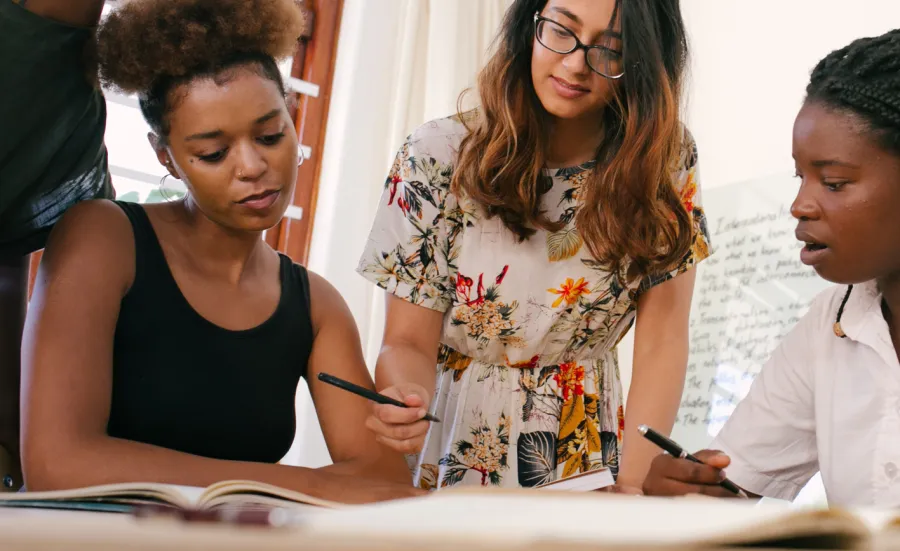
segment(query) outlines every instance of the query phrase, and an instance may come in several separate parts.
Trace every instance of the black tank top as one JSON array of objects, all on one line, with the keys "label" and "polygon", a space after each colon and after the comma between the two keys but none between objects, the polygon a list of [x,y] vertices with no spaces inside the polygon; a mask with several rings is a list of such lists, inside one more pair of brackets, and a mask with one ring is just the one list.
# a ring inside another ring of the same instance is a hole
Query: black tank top
[{"label": "black tank top", "polygon": [[290,449],[295,433],[295,395],[299,380],[305,373],[313,339],[309,302],[309,284],[306,270],[280,254],[281,296],[275,313],[258,327],[240,331],[225,330],[204,318],[190,306],[174,280],[148,216],[139,204],[117,202],[130,219],[135,239],[135,280],[122,302],[114,339],[112,395],[108,427],[109,436],[150,444],[202,456],[221,459],[276,463]]}]

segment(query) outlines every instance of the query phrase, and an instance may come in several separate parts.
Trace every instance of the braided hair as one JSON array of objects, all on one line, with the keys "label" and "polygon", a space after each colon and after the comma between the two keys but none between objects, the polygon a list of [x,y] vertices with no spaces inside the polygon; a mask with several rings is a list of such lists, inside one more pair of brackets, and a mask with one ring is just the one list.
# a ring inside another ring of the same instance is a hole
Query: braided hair
[{"label": "braided hair", "polygon": [[881,146],[900,156],[900,29],[896,29],[880,36],[858,39],[847,46],[833,52],[819,62],[812,72],[810,82],[807,88],[807,103],[820,103],[833,108],[850,111],[859,117],[875,135]]}]

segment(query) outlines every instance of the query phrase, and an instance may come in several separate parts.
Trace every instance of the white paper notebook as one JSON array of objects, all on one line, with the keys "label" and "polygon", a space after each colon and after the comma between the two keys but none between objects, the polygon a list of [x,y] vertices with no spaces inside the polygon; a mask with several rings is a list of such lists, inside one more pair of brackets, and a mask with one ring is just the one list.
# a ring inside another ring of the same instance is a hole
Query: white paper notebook
[{"label": "white paper notebook", "polygon": [[593,491],[614,485],[615,482],[611,472],[606,468],[602,468],[576,475],[538,486],[537,488],[542,490],[559,491]]},{"label": "white paper notebook", "polygon": [[38,492],[0,493],[0,506],[10,506],[85,509],[103,509],[102,505],[115,505],[128,506],[149,503],[163,504],[186,509],[208,509],[224,505],[249,505],[334,508],[339,504],[275,486],[252,481],[233,480],[220,482],[204,488],[154,483],[126,483],[105,485],[60,491]]},{"label": "white paper notebook", "polygon": [[552,542],[560,548],[619,548],[629,546],[648,548],[765,544],[788,548],[809,545],[819,549],[843,549],[858,543],[893,523],[892,515],[861,515],[821,508],[799,508],[788,505],[694,497],[667,499],[596,493],[552,493],[496,490],[443,490],[424,498],[345,508],[312,519],[307,528],[317,535],[384,539],[411,548],[438,540],[466,545],[470,543],[504,546]]}]

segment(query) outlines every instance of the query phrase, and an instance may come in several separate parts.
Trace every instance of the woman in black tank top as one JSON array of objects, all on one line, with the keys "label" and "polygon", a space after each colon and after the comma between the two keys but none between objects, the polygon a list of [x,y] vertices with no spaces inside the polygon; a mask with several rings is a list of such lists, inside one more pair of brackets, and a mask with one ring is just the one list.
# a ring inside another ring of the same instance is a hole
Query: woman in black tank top
[{"label": "woman in black tank top", "polygon": [[[23,347],[23,467],[28,490],[45,490],[141,480],[203,487],[223,479],[254,479],[337,501],[362,502],[417,494],[402,456],[379,445],[364,424],[371,408],[367,401],[319,382],[314,375],[323,370],[373,389],[354,322],[340,295],[327,282],[271,249],[261,235],[281,219],[291,199],[298,166],[298,144],[275,58],[290,54],[304,23],[292,0],[247,0],[191,1],[137,0],[118,7],[100,27],[97,40],[100,75],[105,82],[140,96],[142,113],[153,131],[150,140],[163,167],[189,189],[185,200],[148,206],[104,201],[82,202],[68,211],[51,235],[34,289]],[[294,395],[301,376],[307,379],[334,466],[316,469],[276,465],[290,447],[295,434]]]}]

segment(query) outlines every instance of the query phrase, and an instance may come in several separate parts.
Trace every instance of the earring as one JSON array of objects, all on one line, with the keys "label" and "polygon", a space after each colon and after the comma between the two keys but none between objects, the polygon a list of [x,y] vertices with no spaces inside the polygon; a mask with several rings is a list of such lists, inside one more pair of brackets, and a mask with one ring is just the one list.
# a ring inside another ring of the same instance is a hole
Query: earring
[{"label": "earring", "polygon": [[160,188],[163,188],[166,180],[170,175],[168,172],[161,177],[159,185],[160,185]]},{"label": "earring", "polygon": [[302,166],[306,159],[303,151],[302,147],[298,149],[298,163],[297,167]]}]

